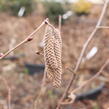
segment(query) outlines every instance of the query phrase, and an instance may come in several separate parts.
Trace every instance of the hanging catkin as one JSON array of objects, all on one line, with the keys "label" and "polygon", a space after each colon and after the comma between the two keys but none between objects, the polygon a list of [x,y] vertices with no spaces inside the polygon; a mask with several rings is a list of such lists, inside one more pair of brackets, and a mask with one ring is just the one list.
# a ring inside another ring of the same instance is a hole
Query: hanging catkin
[{"label": "hanging catkin", "polygon": [[61,57],[62,47],[62,42],[59,30],[56,29],[50,26],[47,26],[46,29],[44,39],[44,45],[45,43],[44,48],[44,52],[45,66],[46,72],[47,76],[46,74],[47,80],[48,80],[53,83],[53,86],[58,87],[61,85],[61,81],[62,69]]}]

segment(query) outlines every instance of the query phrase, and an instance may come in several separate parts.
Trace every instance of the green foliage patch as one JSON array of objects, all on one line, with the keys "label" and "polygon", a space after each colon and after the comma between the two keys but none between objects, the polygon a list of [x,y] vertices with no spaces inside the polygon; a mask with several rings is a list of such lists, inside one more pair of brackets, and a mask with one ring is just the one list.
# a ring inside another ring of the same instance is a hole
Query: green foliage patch
[{"label": "green foliage patch", "polygon": [[45,11],[45,16],[49,18],[52,22],[57,23],[58,23],[58,17],[59,15],[63,15],[65,12],[65,10],[62,4],[58,2],[50,1],[52,2],[46,2],[44,3]]},{"label": "green foliage patch", "polygon": [[30,14],[33,10],[33,8],[34,0],[0,0],[0,11],[10,11],[13,15],[17,15],[19,10],[21,7],[25,7],[25,11],[24,15],[26,15]]}]

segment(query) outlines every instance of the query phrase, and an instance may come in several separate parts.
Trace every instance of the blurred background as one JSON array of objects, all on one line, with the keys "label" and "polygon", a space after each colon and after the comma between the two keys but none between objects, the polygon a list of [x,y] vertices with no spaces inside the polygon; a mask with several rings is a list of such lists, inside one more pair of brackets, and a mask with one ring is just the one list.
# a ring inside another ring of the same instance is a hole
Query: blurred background
[{"label": "blurred background", "polygon": [[[0,52],[4,53],[13,47],[24,39],[36,28],[40,25],[43,20],[48,17],[51,23],[56,27],[58,27],[58,16],[61,15],[62,17],[62,32],[63,50],[62,54],[63,74],[62,88],[54,88],[48,84],[46,93],[41,97],[38,109],[55,109],[57,102],[61,96],[65,89],[71,76],[73,69],[75,66],[83,46],[83,45],[95,27],[100,15],[103,6],[104,0],[0,0]],[[0,61],[0,75],[4,77],[7,81],[12,90],[12,100],[11,102],[13,109],[33,109],[32,107],[33,101],[38,94],[40,90],[40,86],[43,76],[44,68],[44,64],[43,55],[36,54],[37,51],[43,50],[43,45],[42,41],[45,27],[43,27],[36,35],[33,41],[26,44],[17,49],[5,58]],[[95,35],[95,36],[89,45],[81,64],[80,68],[78,72],[79,76],[78,80],[76,82],[75,87],[79,86],[86,80],[92,77],[101,67],[108,58],[109,56],[109,33],[108,29],[99,29]],[[77,92],[77,98],[74,104],[68,106],[64,106],[63,109],[108,109],[109,107],[109,67],[107,66],[102,75],[101,75],[94,81],[90,85],[85,87]],[[3,107],[7,102],[7,95],[8,93],[6,88],[0,79],[1,82],[0,87],[0,109],[4,109]],[[109,19],[108,21],[109,16],[108,7],[102,22],[102,25],[107,26],[109,25]]]}]

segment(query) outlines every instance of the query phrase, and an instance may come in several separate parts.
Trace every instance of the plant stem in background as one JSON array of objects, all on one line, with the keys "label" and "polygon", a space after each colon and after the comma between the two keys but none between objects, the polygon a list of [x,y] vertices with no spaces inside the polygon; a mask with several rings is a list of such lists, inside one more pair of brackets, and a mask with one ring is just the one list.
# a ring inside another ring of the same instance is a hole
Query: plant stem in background
[{"label": "plant stem in background", "polygon": [[62,17],[63,16],[59,15],[59,20],[58,24],[59,22],[58,26],[60,33],[61,31],[61,27],[62,21]]}]

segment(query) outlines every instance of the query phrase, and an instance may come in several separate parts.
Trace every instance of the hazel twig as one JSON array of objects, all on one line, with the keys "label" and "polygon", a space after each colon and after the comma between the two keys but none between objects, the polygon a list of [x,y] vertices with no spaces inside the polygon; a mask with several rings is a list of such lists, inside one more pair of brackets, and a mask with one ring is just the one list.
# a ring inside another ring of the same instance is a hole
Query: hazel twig
[{"label": "hazel twig", "polygon": [[[74,74],[72,74],[71,78],[68,84],[66,89],[65,90],[63,95],[62,96],[60,101],[62,102],[67,95],[69,90],[70,89],[73,82],[76,77],[77,79],[77,77],[76,73],[80,65],[85,52],[89,44],[92,40],[95,34],[99,28],[98,27],[100,26],[104,15],[107,7],[108,5],[109,0],[106,0],[105,4],[104,2],[104,7],[103,8],[100,16],[96,25],[94,29],[87,40],[83,46],[83,48],[80,55],[75,68],[74,70]],[[56,108],[56,109],[60,109],[61,105],[60,102],[59,102]]]},{"label": "hazel twig", "polygon": [[8,51],[0,57],[0,59],[3,59],[5,57],[17,48],[25,43],[26,43],[32,40],[33,39],[33,35],[39,30],[40,30],[41,27],[45,24],[47,24],[45,23],[49,20],[47,19],[46,19],[38,26],[39,27],[35,29],[31,34],[26,37],[28,38],[26,38],[21,42],[13,48]]},{"label": "hazel twig", "polygon": [[[86,81],[79,87],[73,90],[72,90],[70,94],[77,96],[74,94],[85,86],[88,85],[100,75],[109,63],[109,58],[103,65],[100,69],[93,77]],[[68,104],[72,104],[75,100],[71,100],[70,102],[63,102],[60,104],[64,105]]]},{"label": "hazel twig", "polygon": [[79,87],[73,90],[71,93],[74,93],[81,89],[83,87],[89,84],[90,83],[102,73],[105,68],[109,63],[109,58],[105,63],[104,65],[103,63],[103,65],[100,69],[93,77],[86,81]]}]

